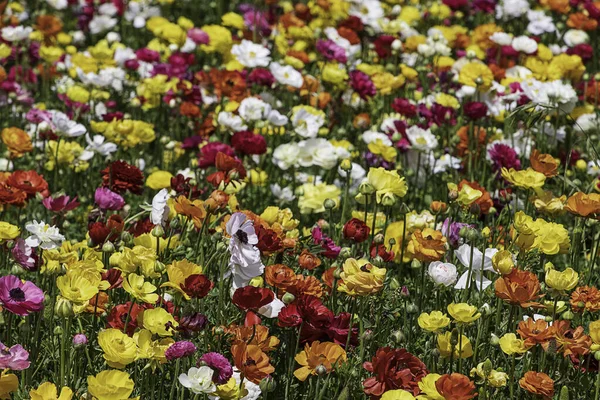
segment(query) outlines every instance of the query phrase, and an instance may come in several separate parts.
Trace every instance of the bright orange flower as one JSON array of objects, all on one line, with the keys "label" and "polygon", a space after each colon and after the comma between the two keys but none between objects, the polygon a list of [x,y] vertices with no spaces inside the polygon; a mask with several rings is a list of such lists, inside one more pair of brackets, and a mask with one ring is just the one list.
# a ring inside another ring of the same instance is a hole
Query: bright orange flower
[{"label": "bright orange flower", "polygon": [[7,184],[26,193],[28,197],[33,197],[36,193],[40,193],[43,197],[47,197],[49,195],[48,184],[45,179],[34,170],[24,171],[18,170],[15,171],[8,177]]},{"label": "bright orange flower", "polygon": [[317,373],[316,369],[320,366],[325,367],[327,373],[331,372],[335,367],[347,360],[346,352],[340,345],[329,342],[322,343],[318,341],[314,341],[310,345],[307,343],[304,350],[295,356],[295,359],[302,367],[294,371],[294,375],[301,381],[305,381],[309,375],[316,375]]},{"label": "bright orange flower", "polygon": [[571,329],[569,321],[561,320],[562,321],[557,321],[552,325],[556,329],[554,338],[555,338],[558,352],[562,352],[565,357],[572,355],[578,356],[587,354],[590,350],[590,346],[592,345],[592,341],[590,337],[584,333],[584,329],[581,325],[575,329]]},{"label": "bright orange flower", "polygon": [[567,22],[567,26],[571,28],[587,31],[594,31],[598,26],[598,22],[594,19],[583,13],[579,12],[575,13],[569,15]]},{"label": "bright orange flower", "polygon": [[25,153],[30,152],[33,148],[32,144],[31,139],[27,133],[21,129],[14,127],[10,127],[2,130],[1,134],[0,134],[2,141],[7,147],[10,152],[11,157],[21,157]]},{"label": "bright orange flower", "polygon": [[549,154],[544,154],[540,153],[537,149],[534,149],[530,156],[530,161],[532,169],[543,174],[547,177],[552,177],[558,175],[558,164],[553,156]]},{"label": "bright orange flower", "polygon": [[415,258],[421,261],[428,261],[426,262],[438,261],[442,258],[446,251],[445,246],[447,239],[441,232],[430,228],[426,228],[423,230],[416,230],[412,235],[407,247],[407,252]]},{"label": "bright orange flower", "polygon": [[193,221],[195,228],[200,228],[207,214],[202,201],[198,199],[191,201],[184,196],[179,196],[175,201],[174,207],[176,212],[181,215],[187,217]]},{"label": "bright orange flower", "polygon": [[566,209],[573,214],[583,217],[598,218],[600,215],[600,194],[594,193],[586,194],[582,192],[578,192],[568,198],[567,202]]},{"label": "bright orange flower", "polygon": [[323,296],[323,289],[321,284],[319,280],[313,276],[310,275],[306,276],[299,274],[297,274],[293,284],[289,287],[288,287],[287,291],[297,296],[304,294],[311,295],[319,298]]},{"label": "bright orange flower", "polygon": [[520,387],[534,395],[540,396],[544,399],[551,399],[554,394],[554,381],[546,374],[542,372],[527,371],[524,375],[519,381]]},{"label": "bright orange flower", "polygon": [[315,255],[306,249],[304,249],[298,258],[298,262],[301,268],[309,270],[313,270],[321,265],[321,260]]},{"label": "bright orange flower", "polygon": [[296,275],[292,269],[282,264],[273,264],[275,265],[270,265],[265,268],[265,279],[267,284],[278,289],[286,291],[289,286],[293,285],[296,279]]},{"label": "bright orange flower", "polygon": [[554,337],[555,328],[551,326],[543,319],[534,320],[533,318],[527,318],[529,319],[519,322],[517,331],[521,338],[525,343],[525,345],[529,347],[538,344],[544,344]]},{"label": "bright orange flower", "polygon": [[444,374],[436,381],[435,385],[439,394],[447,400],[468,400],[474,398],[477,394],[475,391],[475,384],[465,375],[458,373]]},{"label": "bright orange flower", "polygon": [[242,373],[245,378],[256,384],[275,371],[274,367],[270,364],[270,360],[267,354],[262,351],[259,346],[243,343],[232,345],[231,350],[236,368]]},{"label": "bright orange flower", "polygon": [[536,275],[532,272],[519,270],[514,268],[509,274],[501,276],[495,283],[495,290],[496,296],[512,305],[518,305],[524,308],[531,307],[538,307],[541,305],[535,301],[543,296],[539,294],[540,288],[540,283]]},{"label": "bright orange flower", "polygon": [[573,311],[578,312],[588,311],[589,312],[595,312],[600,310],[600,291],[595,287],[585,286],[581,286],[583,287],[578,287],[571,293],[570,302]]},{"label": "bright orange flower", "polygon": [[226,329],[226,332],[234,336],[231,339],[233,344],[240,344],[245,343],[257,346],[264,352],[268,352],[274,350],[279,345],[280,341],[276,336],[269,336],[269,328],[263,325],[243,326],[232,325],[230,328]]}]

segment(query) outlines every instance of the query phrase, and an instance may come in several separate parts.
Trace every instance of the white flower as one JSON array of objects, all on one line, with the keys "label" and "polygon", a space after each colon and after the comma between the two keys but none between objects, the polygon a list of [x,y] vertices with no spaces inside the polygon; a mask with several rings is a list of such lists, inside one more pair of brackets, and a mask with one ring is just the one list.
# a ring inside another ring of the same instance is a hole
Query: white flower
[{"label": "white flower", "polygon": [[574,126],[577,131],[584,132],[588,132],[598,130],[600,129],[600,121],[596,114],[588,113],[590,114],[584,114],[578,117]]},{"label": "white flower", "polygon": [[271,111],[271,106],[267,103],[258,98],[254,97],[248,97],[241,101],[240,106],[239,104],[238,112],[242,119],[246,121],[258,121],[266,119],[269,115]]},{"label": "white flower", "polygon": [[14,167],[14,166],[13,162],[8,159],[4,158],[0,158],[0,171],[11,171]]},{"label": "white flower", "polygon": [[274,150],[273,155],[273,161],[280,169],[285,170],[289,169],[290,167],[295,166],[298,160],[299,152],[298,145],[295,143],[286,143],[279,146]]},{"label": "white flower", "polygon": [[236,132],[238,131],[242,131],[247,129],[247,125],[245,125],[241,117],[230,112],[223,111],[218,114],[217,123],[222,126],[226,128]]},{"label": "white flower", "polygon": [[514,38],[512,42],[512,47],[517,51],[522,52],[526,54],[532,54],[537,51],[538,45],[536,41],[526,36],[519,36]]},{"label": "white flower", "polygon": [[494,32],[489,38],[491,41],[499,45],[503,46],[507,46],[511,45],[512,40],[513,36],[509,34],[504,32]]},{"label": "white flower", "polygon": [[167,202],[170,196],[167,189],[163,187],[154,197],[152,201],[152,209],[150,217],[151,222],[156,225],[163,225],[166,221],[168,217],[170,210],[167,204]]},{"label": "white flower", "polygon": [[25,227],[27,231],[33,234],[26,239],[26,244],[31,247],[39,247],[45,250],[51,250],[60,247],[65,238],[59,231],[57,227],[49,225],[42,221],[38,223],[35,219],[32,223],[27,223]]},{"label": "white flower", "polygon": [[292,66],[286,65],[282,65],[276,62],[270,64],[269,68],[278,83],[291,86],[297,88],[302,87],[303,81],[302,74],[296,70]]},{"label": "white flower", "polygon": [[585,31],[573,29],[570,29],[564,34],[563,39],[564,42],[567,46],[572,47],[576,46],[580,44],[587,43],[589,40],[589,36]]},{"label": "white flower", "polygon": [[461,159],[454,157],[449,154],[443,154],[440,158],[436,160],[432,153],[429,162],[430,166],[432,166],[432,172],[435,174],[447,171],[449,169],[454,169],[458,170],[461,166]]},{"label": "white flower", "polygon": [[283,115],[276,110],[271,110],[268,115],[267,118],[270,123],[276,126],[283,126],[287,124],[288,122],[288,118],[284,115]]},{"label": "white flower", "polygon": [[270,187],[272,193],[281,203],[294,201],[295,197],[295,196],[291,187],[290,186],[282,188],[281,187],[280,185],[276,183],[277,184],[271,184]]},{"label": "white flower", "polygon": [[255,232],[252,221],[247,219],[243,213],[236,212],[232,215],[226,225],[226,231],[230,235],[229,250],[231,255],[229,263],[229,270],[224,277],[233,276],[233,290],[242,287],[247,286],[250,280],[262,274],[264,269],[260,256],[260,252],[255,246],[258,242],[258,238]]},{"label": "white flower", "polygon": [[10,26],[2,28],[1,35],[3,39],[9,42],[16,42],[21,41],[28,38],[31,33],[34,30],[30,27],[24,27],[20,25],[15,27]]},{"label": "white flower", "polygon": [[102,32],[110,30],[115,27],[118,22],[116,18],[112,18],[108,15],[95,15],[89,24],[89,29],[92,34],[98,34]]},{"label": "white flower", "polygon": [[521,82],[521,88],[526,96],[531,99],[533,103],[553,107],[558,107],[562,113],[569,113],[573,110],[578,99],[577,94],[573,88],[569,83],[564,83],[560,80],[558,80],[547,82],[541,82],[534,79],[532,79]]},{"label": "white flower", "polygon": [[351,3],[349,14],[353,16],[358,17],[362,22],[364,24],[369,26],[377,31],[381,30],[380,29],[380,20],[384,18],[385,14],[384,10],[379,0],[360,0]]},{"label": "white flower", "polygon": [[319,130],[325,122],[323,113],[309,111],[306,107],[298,107],[292,115],[292,124],[294,127],[294,132],[305,138],[313,138],[317,136]]},{"label": "white flower", "polygon": [[86,141],[89,145],[85,149],[91,151],[101,154],[103,156],[108,156],[113,153],[117,151],[118,148],[116,144],[111,142],[106,142],[106,138],[101,135],[95,135],[91,139],[87,133],[86,135]]},{"label": "white flower", "polygon": [[529,2],[526,0],[505,0],[496,5],[496,18],[499,19],[503,18],[507,20],[517,18],[525,14],[530,8]]},{"label": "white flower", "polygon": [[431,262],[428,268],[428,273],[431,278],[436,284],[445,286],[447,287],[452,285],[456,282],[458,275],[457,270],[455,265],[450,263],[446,263],[439,261]]},{"label": "white flower", "polygon": [[338,158],[335,147],[325,139],[321,138],[314,138],[298,142],[298,165],[305,167],[318,166],[328,170],[333,168],[337,165]]},{"label": "white flower", "polygon": [[194,394],[208,394],[216,391],[216,387],[212,380],[213,373],[214,373],[213,369],[207,366],[201,366],[200,368],[192,367],[189,369],[187,374],[184,373],[180,374],[178,379],[182,386],[190,389]]},{"label": "white flower", "polygon": [[66,0],[46,0],[47,3],[52,7],[57,10],[61,10],[65,9],[68,5],[68,1]]},{"label": "white flower", "polygon": [[61,134],[68,137],[72,138],[81,136],[86,133],[86,129],[84,125],[77,123],[73,121],[65,114],[59,111],[52,110],[48,112],[52,113],[52,122],[56,134]]},{"label": "white flower", "polygon": [[244,39],[241,43],[233,46],[230,53],[235,56],[238,62],[240,62],[245,67],[251,68],[258,67],[266,67],[270,61],[270,50],[263,46]]},{"label": "white flower", "polygon": [[527,12],[527,16],[530,22],[527,27],[528,31],[535,35],[541,35],[545,33],[550,33],[555,31],[556,29],[551,16],[546,15],[544,11],[536,11],[530,10]]},{"label": "white flower", "polygon": [[595,176],[599,176],[600,174],[600,160],[592,160],[587,163],[587,174],[590,175]]},{"label": "white flower", "polygon": [[270,303],[266,305],[261,307],[257,310],[259,314],[260,314],[268,318],[277,318],[281,310],[285,305],[286,304],[281,301],[276,296],[273,301]]},{"label": "white flower", "polygon": [[100,5],[98,8],[98,13],[104,15],[110,16],[114,16],[118,13],[118,9],[117,8],[114,4],[109,2],[110,3],[105,3]]},{"label": "white flower", "polygon": [[498,250],[494,248],[490,248],[486,249],[484,254],[478,249],[466,244],[462,244],[454,253],[457,258],[466,269],[466,270],[461,276],[455,286],[455,289],[465,289],[470,286],[470,282],[468,282],[469,271],[469,267],[471,264],[471,279],[475,282],[476,286],[480,291],[485,289],[493,282],[485,277],[483,273],[485,271],[490,271],[496,273],[492,265],[492,258]]},{"label": "white flower", "polygon": [[[374,142],[379,139],[380,141],[381,139],[382,144],[386,146],[392,146],[392,142],[386,134],[374,131],[365,131],[362,135],[362,140],[367,144]],[[383,122],[382,125],[383,127]]]},{"label": "white flower", "polygon": [[438,144],[437,138],[433,135],[429,129],[425,130],[415,125],[414,125],[406,130],[406,134],[410,142],[413,149],[424,151],[428,151],[437,148]]}]

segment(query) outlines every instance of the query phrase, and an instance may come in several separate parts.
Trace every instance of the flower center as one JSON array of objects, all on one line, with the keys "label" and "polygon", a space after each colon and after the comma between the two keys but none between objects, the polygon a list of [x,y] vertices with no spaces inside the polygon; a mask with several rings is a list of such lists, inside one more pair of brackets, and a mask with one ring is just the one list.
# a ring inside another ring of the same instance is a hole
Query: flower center
[{"label": "flower center", "polygon": [[19,302],[21,302],[25,300],[25,294],[21,288],[14,288],[9,291],[10,298],[14,301]]},{"label": "flower center", "polygon": [[235,234],[235,235],[238,239],[238,240],[244,244],[248,244],[248,237],[247,233],[241,230],[238,230]]}]

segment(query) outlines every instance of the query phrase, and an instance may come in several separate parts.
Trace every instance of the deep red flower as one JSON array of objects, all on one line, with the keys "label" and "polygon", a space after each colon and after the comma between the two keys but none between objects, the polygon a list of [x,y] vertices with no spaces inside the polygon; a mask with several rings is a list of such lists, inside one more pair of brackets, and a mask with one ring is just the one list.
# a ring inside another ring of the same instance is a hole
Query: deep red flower
[{"label": "deep red flower", "polygon": [[232,302],[241,309],[245,311],[248,310],[257,310],[261,307],[273,302],[275,296],[273,291],[269,289],[251,286],[244,286],[246,287],[239,288],[235,291],[232,298]]},{"label": "deep red flower", "polygon": [[261,252],[263,254],[271,254],[281,250],[281,241],[276,232],[271,229],[263,227],[262,225],[255,225],[255,231],[258,237],[258,242],[256,246]]},{"label": "deep red flower", "polygon": [[411,103],[408,99],[402,98],[396,98],[392,103],[393,110],[408,118],[411,118],[417,115],[417,109],[415,105]]},{"label": "deep red flower", "polygon": [[140,169],[135,166],[131,165],[124,161],[119,160],[112,163],[106,168],[101,171],[103,182],[103,186],[107,187],[113,191],[121,193],[129,191],[135,194],[141,194],[143,189],[144,177]]},{"label": "deep red flower", "polygon": [[397,39],[393,36],[387,35],[382,35],[378,37],[373,43],[375,47],[375,52],[377,53],[378,57],[384,59],[392,55],[392,51],[391,44]]},{"label": "deep red flower", "polygon": [[361,219],[353,218],[344,225],[343,231],[343,235],[345,239],[353,240],[358,243],[362,243],[369,237],[370,229]]},{"label": "deep red flower", "polygon": [[89,234],[90,238],[95,245],[100,245],[107,241],[114,241],[118,239],[124,228],[124,222],[122,217],[116,214],[112,214],[108,219],[107,223],[101,222],[93,222],[89,227]]},{"label": "deep red flower", "polygon": [[363,381],[364,392],[373,399],[377,399],[385,392],[389,390],[402,389],[410,392],[415,396],[419,394],[420,390],[418,384],[421,379],[429,373],[426,366],[421,360],[410,353],[405,349],[393,349],[389,347],[384,347],[377,350],[376,354],[370,362],[366,362],[362,365],[366,370],[375,375]]},{"label": "deep red flower", "polygon": [[194,274],[186,278],[185,282],[181,286],[182,290],[188,295],[193,298],[204,298],[212,289],[214,285],[205,275],[199,274]]},{"label": "deep red flower", "polygon": [[487,114],[488,108],[486,104],[482,102],[472,101],[474,102],[469,102],[464,105],[464,111],[465,115],[471,119],[476,120],[485,117]]},{"label": "deep red flower", "polygon": [[[131,336],[132,336],[138,324],[137,318],[139,313],[145,309],[143,307],[135,303],[132,306],[131,302],[127,302],[127,303],[114,306],[111,310],[107,319],[107,324],[109,328],[118,329],[122,331],[127,320],[127,326],[126,333]],[[129,319],[127,316],[129,313]]]},{"label": "deep red flower", "polygon": [[231,144],[235,150],[242,154],[249,155],[257,155],[264,154],[267,149],[267,144],[265,139],[262,135],[258,134],[248,131],[241,131],[234,134],[231,139]]},{"label": "deep red flower", "polygon": [[234,156],[235,153],[233,148],[228,145],[218,142],[211,142],[201,147],[199,155],[198,166],[204,169],[215,165],[218,152],[219,153],[223,153],[229,156]]}]

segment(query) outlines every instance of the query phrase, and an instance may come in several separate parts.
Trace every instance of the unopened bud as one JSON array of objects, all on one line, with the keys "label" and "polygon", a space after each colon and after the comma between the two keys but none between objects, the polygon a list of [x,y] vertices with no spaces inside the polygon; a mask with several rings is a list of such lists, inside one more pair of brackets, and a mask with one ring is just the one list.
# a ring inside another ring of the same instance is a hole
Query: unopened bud
[{"label": "unopened bud", "polygon": [[282,296],[282,300],[286,305],[291,303],[295,300],[295,296],[292,293],[288,292]]},{"label": "unopened bud", "polygon": [[315,369],[316,374],[320,376],[323,376],[327,374],[327,369],[324,365],[320,364]]},{"label": "unopened bud", "polygon": [[152,236],[159,238],[163,237],[165,233],[163,227],[160,225],[155,225],[151,232]]},{"label": "unopened bud", "polygon": [[335,200],[329,198],[324,201],[323,205],[326,210],[330,210],[336,207],[336,203]]}]

